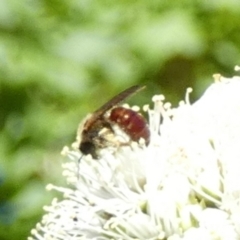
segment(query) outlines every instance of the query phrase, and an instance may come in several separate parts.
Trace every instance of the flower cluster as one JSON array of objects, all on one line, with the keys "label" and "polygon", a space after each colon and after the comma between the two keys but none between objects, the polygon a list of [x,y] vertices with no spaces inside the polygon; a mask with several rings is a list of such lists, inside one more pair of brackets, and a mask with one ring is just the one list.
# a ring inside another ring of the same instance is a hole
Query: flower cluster
[{"label": "flower cluster", "polygon": [[189,99],[190,88],[187,92],[185,101],[181,102],[177,108],[171,108],[170,103],[165,103],[163,95],[153,96],[153,107],[144,106],[149,115],[149,125],[151,132],[151,140],[149,146],[134,142],[129,146],[120,147],[115,151],[102,150],[101,159],[94,161],[90,155],[82,157],[79,164],[79,159],[81,155],[76,147],[69,148],[65,147],[63,153],[68,156],[69,161],[63,165],[64,173],[70,188],[65,188],[49,185],[47,189],[54,189],[64,194],[64,200],[59,201],[54,199],[51,206],[45,207],[47,213],[32,231],[32,235],[29,239],[43,239],[70,240],[81,239],[108,240],[113,239],[120,240],[155,240],[159,239],[170,240],[211,240],[229,240],[240,239],[240,77],[235,77],[228,79],[218,75],[214,75],[215,81],[195,104],[190,104]]}]

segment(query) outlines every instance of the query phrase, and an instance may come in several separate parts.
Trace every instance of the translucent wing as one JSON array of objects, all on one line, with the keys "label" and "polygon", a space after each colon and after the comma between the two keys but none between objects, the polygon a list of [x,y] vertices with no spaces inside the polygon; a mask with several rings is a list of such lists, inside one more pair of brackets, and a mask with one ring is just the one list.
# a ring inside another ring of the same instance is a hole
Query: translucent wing
[{"label": "translucent wing", "polygon": [[144,89],[146,87],[144,86],[140,86],[136,85],[127,89],[115,96],[106,103],[99,108],[95,111],[93,113],[90,119],[89,119],[87,124],[88,126],[94,123],[97,119],[101,118],[102,115],[107,111],[112,108],[116,105],[120,103],[127,98],[140,91]]}]

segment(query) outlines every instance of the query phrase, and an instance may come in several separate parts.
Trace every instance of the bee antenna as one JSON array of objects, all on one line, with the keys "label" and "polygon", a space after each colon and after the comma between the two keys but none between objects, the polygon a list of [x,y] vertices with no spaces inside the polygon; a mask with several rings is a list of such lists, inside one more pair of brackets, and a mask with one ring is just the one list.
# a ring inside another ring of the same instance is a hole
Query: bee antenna
[{"label": "bee antenna", "polygon": [[80,162],[83,156],[83,153],[78,160],[78,164],[77,173],[77,177],[79,181],[80,174],[79,171],[80,173]]}]

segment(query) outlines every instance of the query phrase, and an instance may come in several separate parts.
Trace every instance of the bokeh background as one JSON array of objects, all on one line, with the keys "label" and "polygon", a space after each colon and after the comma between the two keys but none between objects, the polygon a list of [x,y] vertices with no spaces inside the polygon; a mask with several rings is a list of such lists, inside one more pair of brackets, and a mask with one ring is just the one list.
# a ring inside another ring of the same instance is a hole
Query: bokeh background
[{"label": "bokeh background", "polygon": [[128,100],[132,104],[142,104],[149,103],[152,95],[162,93],[175,107],[184,96],[187,87],[193,87],[194,91],[191,95],[192,101],[196,100],[212,81],[212,74],[220,73],[226,76],[233,76],[233,66],[240,63],[240,0],[178,1],[173,0],[127,1],[97,0],[22,0],[0,0],[0,192],[0,239],[26,239],[30,231],[41,218],[43,205],[50,204],[52,197],[60,197],[54,192],[46,192],[45,187],[47,183],[66,185],[61,173],[61,165],[64,160],[59,154],[64,145],[70,145],[75,139],[75,134],[79,121],[88,113],[94,110],[114,95],[131,85],[138,84],[146,85],[147,89]]}]

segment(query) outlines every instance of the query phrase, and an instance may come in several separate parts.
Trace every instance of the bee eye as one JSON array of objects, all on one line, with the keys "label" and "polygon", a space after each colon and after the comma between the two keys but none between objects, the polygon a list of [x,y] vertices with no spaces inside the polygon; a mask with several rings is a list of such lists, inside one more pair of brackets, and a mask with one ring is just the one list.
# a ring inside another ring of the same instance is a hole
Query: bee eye
[{"label": "bee eye", "polygon": [[80,150],[84,155],[91,154],[94,159],[97,159],[96,150],[95,146],[92,142],[88,141],[84,142],[82,142],[79,147]]}]

